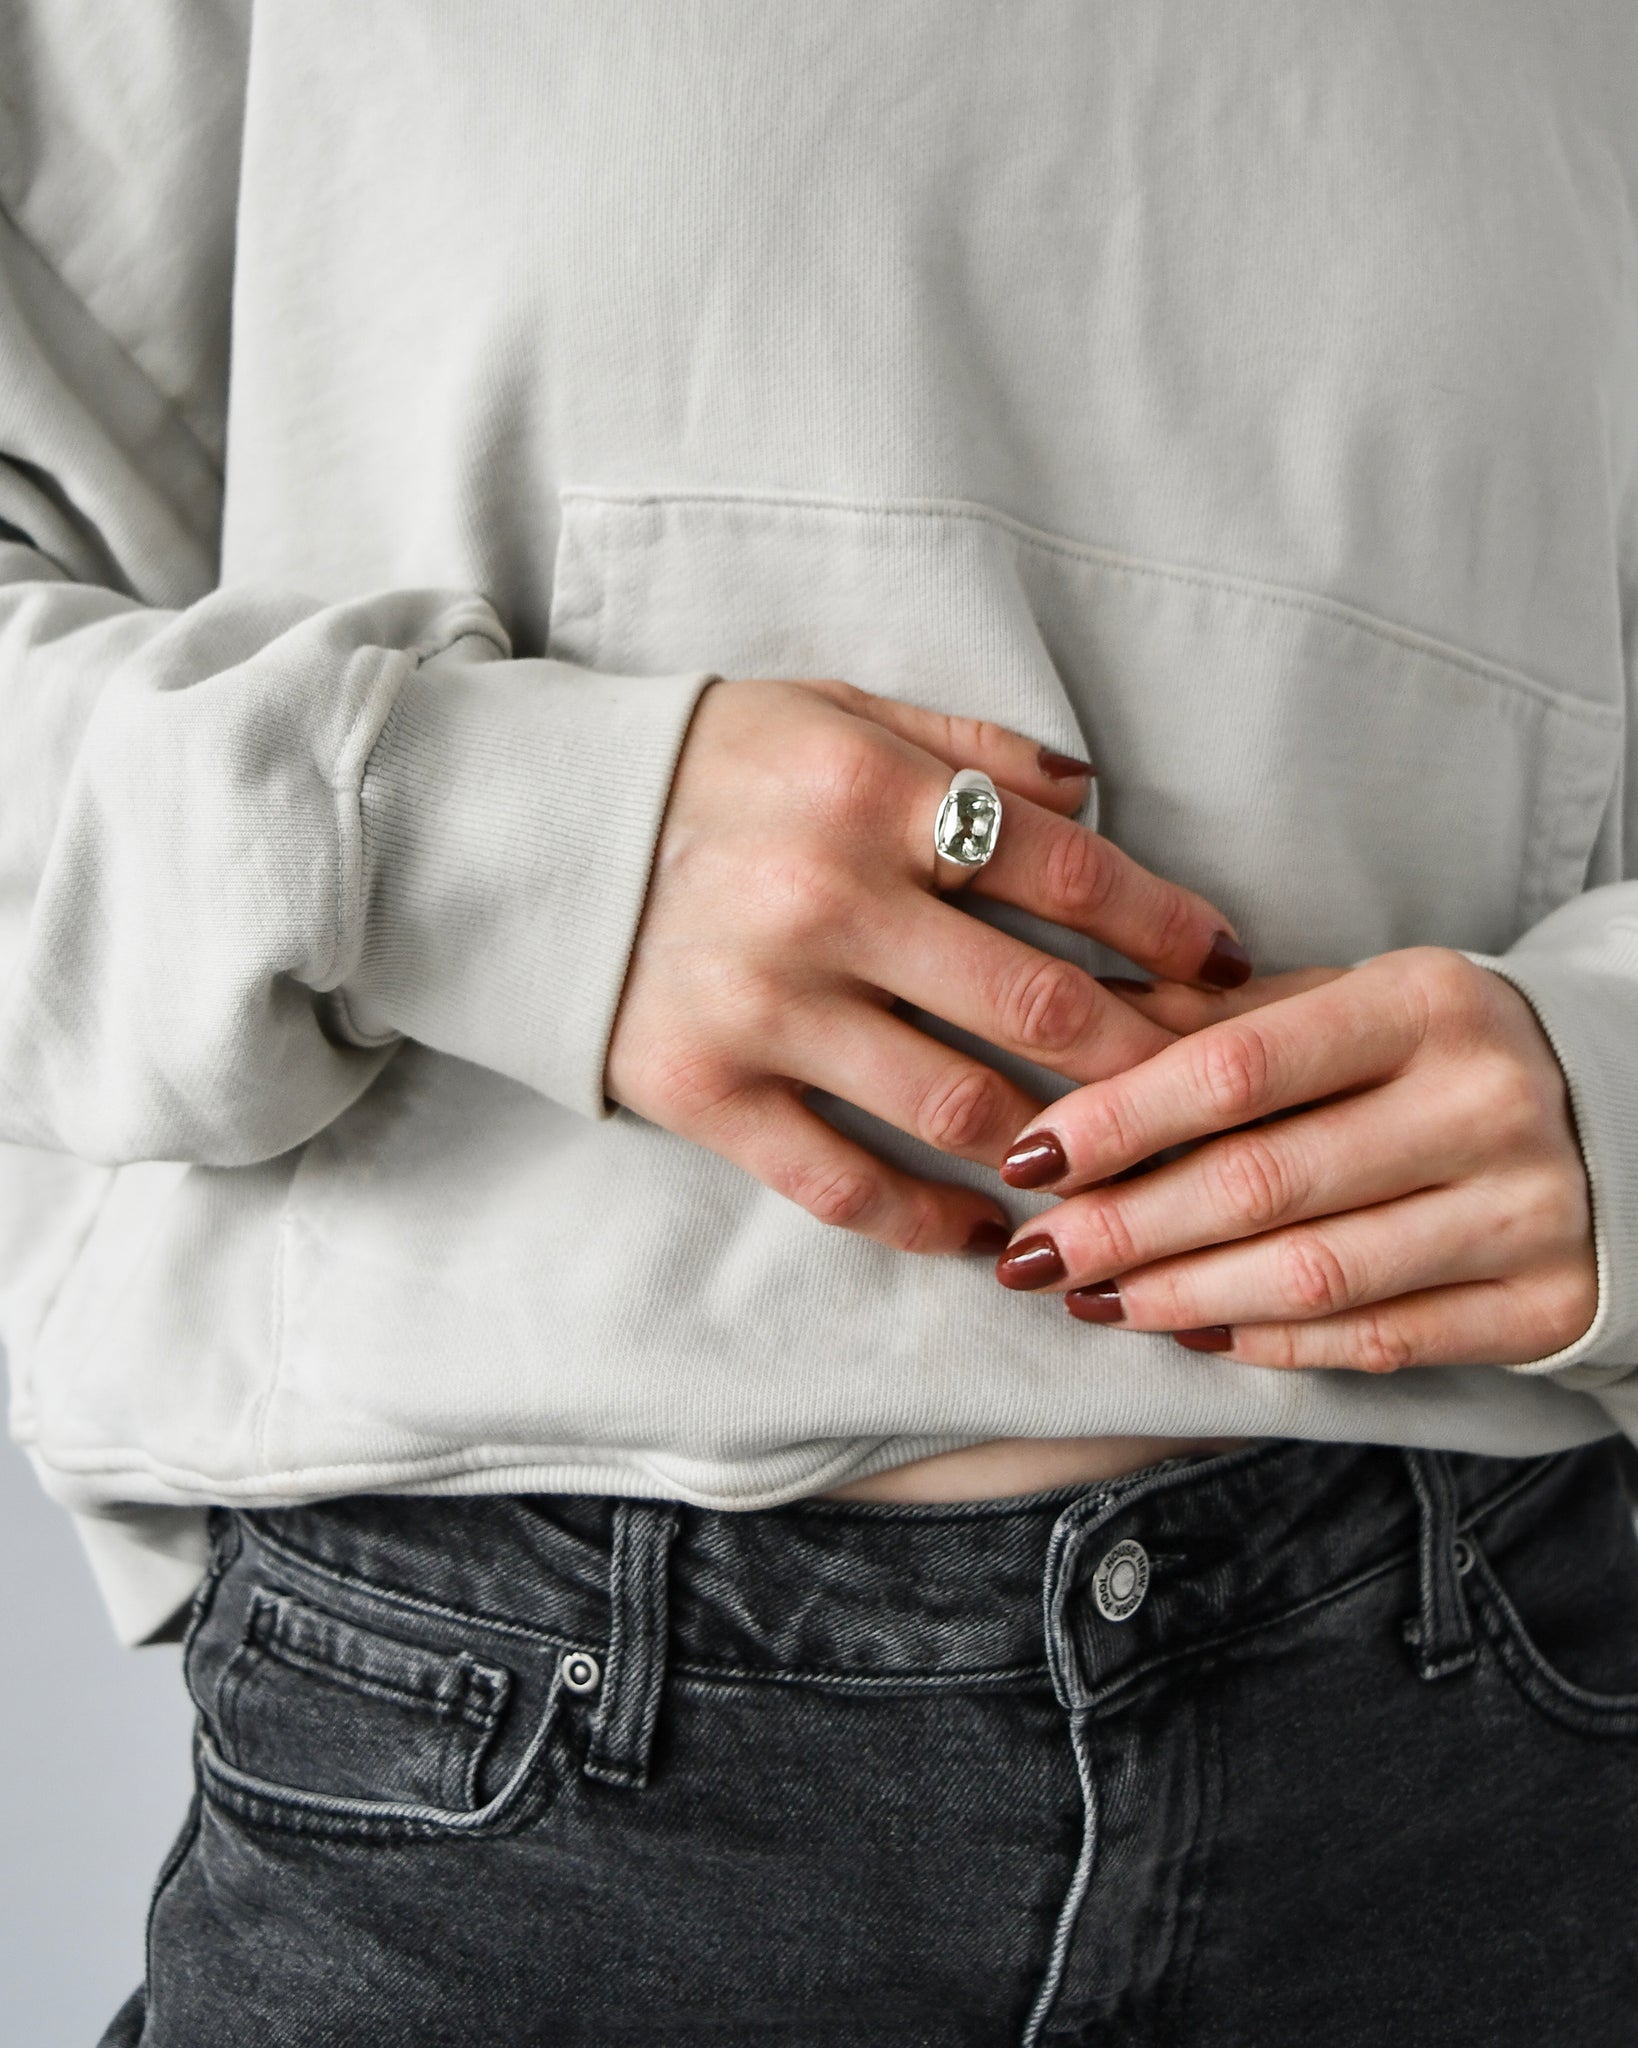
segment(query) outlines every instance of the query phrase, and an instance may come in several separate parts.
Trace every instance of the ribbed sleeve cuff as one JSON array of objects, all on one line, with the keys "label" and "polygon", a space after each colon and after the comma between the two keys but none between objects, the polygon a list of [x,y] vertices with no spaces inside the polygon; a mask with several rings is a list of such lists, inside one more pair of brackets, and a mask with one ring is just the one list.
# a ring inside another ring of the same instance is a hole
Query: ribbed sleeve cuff
[{"label": "ribbed sleeve cuff", "polygon": [[1595,949],[1526,948],[1499,957],[1470,953],[1465,956],[1505,978],[1531,1006],[1564,1071],[1591,1192],[1598,1277],[1598,1303],[1594,1321],[1581,1339],[1551,1355],[1508,1369],[1525,1374],[1553,1374],[1568,1385],[1599,1391],[1638,1369],[1638,929],[1604,926]]},{"label": "ribbed sleeve cuff", "polygon": [[638,677],[598,674],[554,659],[507,660],[469,639],[408,674],[363,769],[360,795],[363,853],[363,919],[358,963],[339,989],[342,1028],[366,1045],[398,1034],[499,1072],[594,1118],[611,1113],[602,1088],[606,1052],[678,753],[698,696],[713,674]]}]

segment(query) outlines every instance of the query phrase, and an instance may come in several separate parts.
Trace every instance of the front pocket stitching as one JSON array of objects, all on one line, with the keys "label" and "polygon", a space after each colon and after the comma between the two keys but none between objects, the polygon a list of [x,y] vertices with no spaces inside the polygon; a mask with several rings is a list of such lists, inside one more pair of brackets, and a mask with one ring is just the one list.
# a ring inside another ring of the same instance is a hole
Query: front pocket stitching
[{"label": "front pocket stitching", "polygon": [[[417,1645],[393,1644],[444,1666],[444,1693],[436,1697],[419,1693],[300,1649],[279,1633],[278,1625],[285,1608],[285,1598],[258,1593],[254,1598],[243,1647],[254,1647],[265,1656],[345,1690],[356,1691],[397,1706],[428,1712],[443,1720],[458,1720],[481,1730],[494,1722],[506,1676],[480,1664],[466,1653],[434,1652]],[[324,1617],[365,1635],[368,1631],[340,1617]],[[254,1634],[257,1621],[266,1616],[271,1619],[267,1634]],[[488,1696],[479,1704],[472,1696],[481,1689]]]},{"label": "front pocket stitching", "polygon": [[258,1528],[251,1533],[252,1543],[286,1563],[293,1573],[305,1574],[349,1597],[397,1608],[412,1614],[444,1620],[514,1638],[529,1645],[554,1652],[572,1646],[577,1639],[574,1635],[535,1629],[476,1610],[467,1610],[420,1598],[357,1575],[313,1557],[287,1541]]},{"label": "front pocket stitching", "polygon": [[1486,1630],[1501,1664],[1524,1698],[1578,1733],[1638,1735],[1638,1692],[1599,1694],[1580,1686],[1558,1672],[1537,1646],[1481,1548],[1474,1543],[1474,1568],[1469,1580],[1483,1587],[1479,1603]]},{"label": "front pocket stitching", "polygon": [[609,506],[662,507],[670,504],[759,505],[839,516],[960,520],[1000,529],[1034,550],[1134,577],[1165,581],[1252,598],[1273,606],[1328,618],[1396,646],[1421,653],[1572,717],[1582,717],[1615,733],[1625,725],[1622,708],[1563,692],[1520,670],[1338,600],[1312,592],[1222,572],[1134,557],[1034,527],[996,509],[969,500],[903,500],[831,498],[770,492],[709,491],[631,492],[593,486],[567,485],[559,490],[559,499]]},{"label": "front pocket stitching", "polygon": [[558,1721],[562,1698],[562,1675],[559,1669],[551,1681],[538,1725],[512,1775],[485,1808],[446,1809],[415,1802],[361,1800],[278,1785],[231,1765],[204,1732],[198,1737],[198,1776],[210,1784],[213,1795],[247,1818],[291,1830],[336,1834],[349,1832],[384,1837],[409,1833],[422,1836],[450,1834],[481,1836],[498,1830],[527,1795]]}]

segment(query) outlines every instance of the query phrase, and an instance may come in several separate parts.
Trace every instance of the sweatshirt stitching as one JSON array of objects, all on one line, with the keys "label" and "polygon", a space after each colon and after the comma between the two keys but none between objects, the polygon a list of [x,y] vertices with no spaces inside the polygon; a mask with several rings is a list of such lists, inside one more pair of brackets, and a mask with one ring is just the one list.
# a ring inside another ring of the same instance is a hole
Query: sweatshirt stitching
[{"label": "sweatshirt stitching", "polygon": [[789,510],[910,520],[954,519],[1004,530],[1034,551],[1136,577],[1152,578],[1257,599],[1272,606],[1330,618],[1389,643],[1419,652],[1541,701],[1549,709],[1588,717],[1616,731],[1624,718],[1619,707],[1570,695],[1524,672],[1334,598],[1231,573],[1137,557],[1041,529],[976,501],[934,498],[905,500],[836,497],[814,494],[696,489],[641,491],[564,485],[559,497],[597,505],[661,508],[670,504],[759,505]]}]

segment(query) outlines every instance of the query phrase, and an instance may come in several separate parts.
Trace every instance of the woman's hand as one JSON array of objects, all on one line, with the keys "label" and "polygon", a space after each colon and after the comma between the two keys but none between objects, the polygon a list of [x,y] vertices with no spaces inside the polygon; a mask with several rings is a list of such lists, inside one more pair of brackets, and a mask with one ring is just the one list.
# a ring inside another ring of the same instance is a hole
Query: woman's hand
[{"label": "woman's hand", "polygon": [[1170,1043],[1171,1032],[1106,992],[1089,974],[993,928],[934,893],[933,820],[955,768],[981,767],[1005,792],[1004,818],[995,854],[968,886],[1087,934],[1166,976],[1237,985],[1251,971],[1224,918],[1200,898],[1153,875],[1068,817],[1086,798],[1089,770],[1001,728],[877,698],[839,682],[720,680],[703,693],[680,759],[605,1071],[609,1095],[650,1120],[717,1152],[815,1215],[907,1251],[999,1250],[1010,1229],[992,1198],[972,1189],[921,1180],[885,1164],[802,1104],[805,1089],[819,1087],[958,1157],[999,1165],[1012,1134],[1040,1105],[1020,1087],[891,1013],[897,999],[1079,1081],[1102,1078]]},{"label": "woman's hand", "polygon": [[[1568,1346],[1589,1328],[1598,1301],[1589,1194],[1561,1069],[1528,1004],[1504,979],[1443,948],[1389,952],[1351,971],[1324,969],[1254,981],[1227,998],[1123,984],[1132,1006],[1184,1036],[1137,1068],[1059,1099],[1014,1143],[1002,1176],[1012,1184],[1066,1192],[1062,1206],[1020,1232],[996,1269],[1006,1286],[1067,1290],[1067,1308],[1082,1319],[1176,1334],[1182,1343],[1260,1365],[1391,1371],[1413,1365],[1526,1362]],[[1181,1158],[1110,1186],[1095,1186],[1165,1149],[1205,1139]]]}]

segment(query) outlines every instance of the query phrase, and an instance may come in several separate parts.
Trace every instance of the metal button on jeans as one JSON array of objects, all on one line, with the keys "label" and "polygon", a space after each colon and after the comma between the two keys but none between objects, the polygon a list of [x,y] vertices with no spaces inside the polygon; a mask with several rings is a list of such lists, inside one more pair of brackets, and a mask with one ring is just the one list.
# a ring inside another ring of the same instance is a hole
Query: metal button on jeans
[{"label": "metal button on jeans", "polygon": [[1121,1622],[1131,1617],[1142,1604],[1148,1590],[1150,1575],[1149,1559],[1142,1545],[1133,1540],[1123,1540],[1115,1545],[1099,1563],[1093,1578],[1093,1596],[1100,1613],[1110,1622]]},{"label": "metal button on jeans", "polygon": [[597,1689],[601,1678],[601,1668],[598,1659],[589,1653],[578,1651],[564,1652],[560,1665],[564,1685],[569,1690],[578,1694],[587,1694]]}]

